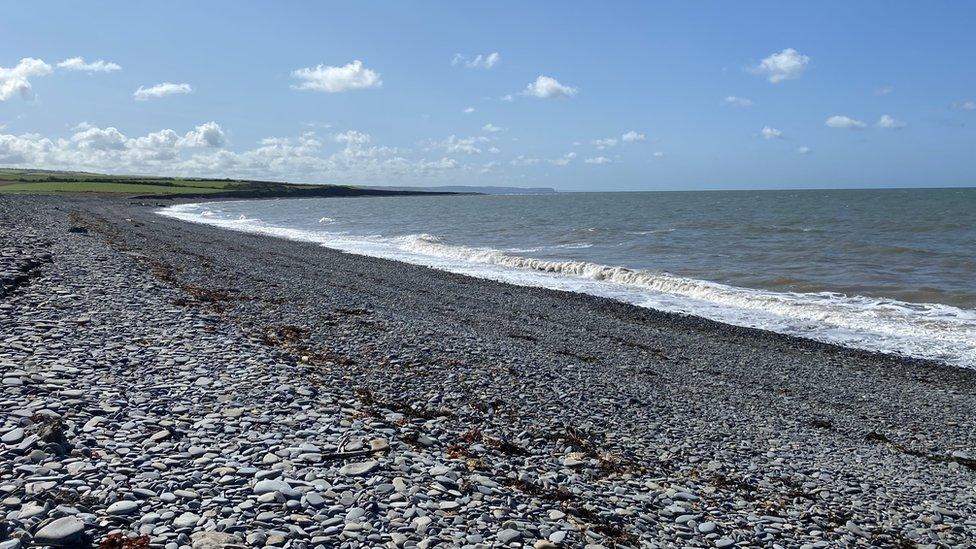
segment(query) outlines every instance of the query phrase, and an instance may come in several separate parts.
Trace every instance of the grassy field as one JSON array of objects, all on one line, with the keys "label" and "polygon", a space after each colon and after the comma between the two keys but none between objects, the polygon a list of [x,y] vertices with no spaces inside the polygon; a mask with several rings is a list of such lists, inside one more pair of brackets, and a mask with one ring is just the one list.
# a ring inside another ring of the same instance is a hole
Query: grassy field
[{"label": "grassy field", "polygon": [[191,187],[169,186],[144,184],[90,181],[80,182],[44,182],[0,184],[0,193],[32,193],[43,194],[66,193],[112,193],[140,195],[164,194],[168,195],[194,193],[192,194],[224,192],[222,188]]},{"label": "grassy field", "polygon": [[270,182],[224,179],[218,180],[131,176],[114,176],[94,173],[38,170],[0,169],[0,193],[56,194],[73,193],[93,193],[146,196],[202,195],[215,194],[274,195],[305,194],[316,189],[324,191],[345,187],[322,185],[298,185]]},{"label": "grassy field", "polygon": [[173,198],[177,197],[230,198],[279,198],[412,195],[429,193],[409,190],[370,189],[343,185],[313,185],[230,179],[210,179],[174,178],[147,176],[119,176],[82,172],[0,168],[0,196],[7,194],[86,194],[131,197],[144,197]]}]

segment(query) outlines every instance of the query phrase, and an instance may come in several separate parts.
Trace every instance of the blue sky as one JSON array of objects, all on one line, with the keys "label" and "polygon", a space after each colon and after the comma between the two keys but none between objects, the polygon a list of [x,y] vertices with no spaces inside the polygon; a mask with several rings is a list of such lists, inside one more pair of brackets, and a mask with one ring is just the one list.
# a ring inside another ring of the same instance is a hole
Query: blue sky
[{"label": "blue sky", "polygon": [[554,187],[565,190],[624,190],[914,186],[970,186],[976,178],[976,40],[972,32],[976,4],[961,2],[694,3],[690,2],[579,3],[503,2],[489,3],[129,2],[38,2],[6,3],[0,10],[0,165],[80,169],[102,172],[241,177],[312,182],[403,185],[484,184]]}]

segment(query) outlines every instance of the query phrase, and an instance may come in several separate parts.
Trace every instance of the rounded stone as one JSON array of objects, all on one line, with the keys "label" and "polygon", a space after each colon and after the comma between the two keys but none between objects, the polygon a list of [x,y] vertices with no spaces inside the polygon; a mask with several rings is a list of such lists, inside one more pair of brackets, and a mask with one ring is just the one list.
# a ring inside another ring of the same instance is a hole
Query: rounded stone
[{"label": "rounded stone", "polygon": [[85,525],[82,521],[74,517],[69,516],[57,519],[43,526],[35,535],[33,540],[35,544],[42,545],[60,546],[61,547],[79,545],[83,542]]}]

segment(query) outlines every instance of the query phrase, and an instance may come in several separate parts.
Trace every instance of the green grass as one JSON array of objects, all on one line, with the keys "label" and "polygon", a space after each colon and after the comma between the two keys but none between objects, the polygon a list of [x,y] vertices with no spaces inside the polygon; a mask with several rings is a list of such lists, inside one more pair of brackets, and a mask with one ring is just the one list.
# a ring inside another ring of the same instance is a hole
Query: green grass
[{"label": "green grass", "polygon": [[164,195],[230,193],[242,192],[273,195],[288,194],[300,189],[304,192],[314,188],[330,188],[332,186],[298,185],[270,182],[224,179],[209,179],[175,178],[148,176],[120,176],[81,172],[0,168],[0,193],[39,194],[82,193],[105,193],[131,195]]},{"label": "green grass", "polygon": [[0,193],[31,193],[46,194],[69,193],[112,193],[142,195],[147,194],[166,194],[164,195],[214,193],[227,191],[226,186],[209,186],[203,185],[197,186],[133,183],[102,181],[90,181],[86,180],[75,182],[20,182],[8,184],[0,184]]},{"label": "green grass", "polygon": [[124,176],[79,172],[27,169],[0,168],[0,194],[68,194],[73,193],[112,194],[131,197],[198,195],[247,198],[349,196],[357,196],[398,193],[343,185],[326,185],[294,184],[253,180],[177,178],[150,176]]}]

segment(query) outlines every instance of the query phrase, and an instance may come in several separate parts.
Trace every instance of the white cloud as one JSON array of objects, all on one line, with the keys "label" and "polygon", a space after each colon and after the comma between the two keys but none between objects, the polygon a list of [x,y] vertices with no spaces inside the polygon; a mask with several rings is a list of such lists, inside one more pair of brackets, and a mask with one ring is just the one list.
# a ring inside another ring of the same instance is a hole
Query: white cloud
[{"label": "white cloud", "polygon": [[733,96],[728,96],[723,99],[723,101],[726,105],[738,107],[749,107],[753,105],[752,100],[743,97]]},{"label": "white cloud", "polygon": [[[221,148],[225,143],[225,133],[219,124],[211,121],[197,126],[181,137],[172,129],[165,129],[139,137],[129,138],[114,127],[100,128],[83,123],[76,126],[77,132],[71,136],[70,142],[81,151],[128,151],[137,150],[142,152],[151,151],[157,154],[163,153],[166,149],[187,148]],[[162,154],[167,158],[172,158],[176,154]]]},{"label": "white cloud", "polygon": [[623,142],[629,142],[644,141],[646,138],[645,134],[637,132],[632,130],[625,133],[620,137]]},{"label": "white cloud", "polygon": [[470,58],[464,54],[456,53],[452,60],[452,67],[461,64],[469,68],[477,68],[490,69],[496,65],[500,60],[500,54],[497,52],[493,52],[488,54],[479,54],[473,58]]},{"label": "white cloud", "polygon": [[809,147],[805,146],[801,146],[796,148],[796,152],[799,154],[804,155],[808,154],[812,151]]},{"label": "white cloud", "polygon": [[284,180],[300,182],[387,182],[393,179],[428,181],[463,166],[452,158],[405,158],[397,148],[372,146],[368,135],[353,131],[335,136],[340,150],[328,152],[329,142],[323,142],[312,131],[297,137],[271,137],[261,140],[256,147],[238,153],[222,148],[224,131],[218,124],[209,121],[182,135],[170,128],[135,137],[129,137],[114,127],[88,127],[64,139],[54,139],[32,134],[18,136],[0,133],[0,163],[21,167],[94,171],[106,173],[149,173],[174,176],[225,177]]},{"label": "white cloud", "polygon": [[485,132],[493,133],[503,131],[503,128],[496,126],[491,123],[486,123],[481,129]]},{"label": "white cloud", "polygon": [[959,109],[971,111],[976,110],[976,101],[970,100],[966,100],[957,104]]},{"label": "white cloud", "polygon": [[17,136],[6,134],[0,134],[0,163],[16,166],[20,165],[26,167],[46,167],[42,161],[58,146],[49,139],[35,134],[28,134]]},{"label": "white cloud", "polygon": [[826,119],[825,124],[828,127],[840,129],[862,129],[868,125],[862,121],[858,120],[842,115],[834,115]]},{"label": "white cloud", "polygon": [[510,94],[501,97],[500,100],[502,101],[509,102],[514,101],[514,95]]},{"label": "white cloud", "polygon": [[653,157],[657,158],[661,158],[665,156],[665,153],[664,153],[660,151],[657,151],[653,153]]},{"label": "white cloud", "polygon": [[51,66],[39,59],[31,58],[22,58],[17,65],[11,68],[0,67],[0,102],[6,101],[16,96],[27,98],[32,97],[32,87],[29,79],[34,76],[42,76],[50,74],[53,70]]},{"label": "white cloud", "polygon": [[763,75],[767,77],[768,81],[775,84],[785,80],[800,78],[810,61],[809,57],[801,54],[796,50],[792,48],[788,48],[771,55],[762,60],[759,64],[750,69],[752,73]]},{"label": "white cloud", "polygon": [[875,90],[875,95],[880,96],[888,95],[892,93],[893,93],[894,89],[892,86],[885,86]]},{"label": "white cloud", "polygon": [[335,135],[335,141],[341,143],[353,145],[363,145],[367,144],[371,141],[371,137],[367,134],[353,130],[349,130]]},{"label": "white cloud", "polygon": [[597,156],[599,157],[587,158],[583,161],[588,164],[602,164],[611,163],[612,161],[608,158],[604,156]]},{"label": "white cloud", "polygon": [[225,142],[225,133],[219,124],[212,121],[198,126],[193,130],[187,133],[178,143],[180,146],[189,147],[203,147],[218,148],[224,146]]},{"label": "white cloud", "polygon": [[498,162],[492,161],[487,163],[483,164],[480,170],[481,173],[489,173],[499,166]]},{"label": "white cloud", "polygon": [[383,83],[379,73],[364,67],[360,59],[343,66],[327,66],[321,64],[315,67],[308,67],[295,70],[291,73],[292,77],[302,82],[300,84],[292,85],[292,89],[320,91],[330,93],[335,93],[358,89],[379,88]]},{"label": "white cloud", "polygon": [[96,150],[100,151],[117,150],[124,150],[128,140],[120,131],[113,127],[102,128],[92,127],[76,133],[71,137],[71,141],[79,148],[83,150]]},{"label": "white cloud", "polygon": [[106,61],[99,59],[90,63],[86,62],[83,57],[74,57],[65,60],[57,64],[57,67],[71,71],[82,71],[91,73],[96,72],[111,72],[121,70],[121,66],[115,63]]},{"label": "white cloud", "polygon": [[514,159],[509,162],[514,166],[530,166],[537,165],[542,161],[537,158],[526,157],[525,155],[519,155]]},{"label": "white cloud", "polygon": [[488,141],[487,137],[479,136],[475,136],[464,138],[460,138],[455,135],[451,135],[443,141],[428,141],[426,144],[428,149],[442,149],[449,153],[458,153],[472,155],[481,154],[482,150],[478,146],[479,143],[483,143]]},{"label": "white cloud", "polygon": [[563,166],[568,165],[571,161],[577,157],[577,153],[573,152],[569,152],[561,157],[554,159],[548,160],[549,163],[554,165]]},{"label": "white cloud", "polygon": [[485,57],[481,65],[487,68],[491,68],[497,64],[500,60],[500,56],[498,52],[492,52]]},{"label": "white cloud", "polygon": [[536,80],[528,84],[526,88],[521,94],[544,99],[548,98],[567,97],[571,97],[577,94],[577,88],[561,84],[557,79],[548,76],[540,75]]},{"label": "white cloud", "polygon": [[781,131],[777,129],[768,126],[764,126],[761,131],[762,138],[767,140],[780,139],[783,135]]},{"label": "white cloud", "polygon": [[883,114],[875,125],[879,128],[888,129],[902,129],[908,125],[904,122],[896,119],[888,114]]},{"label": "white cloud", "polygon": [[133,95],[136,100],[142,101],[154,98],[158,98],[169,95],[180,94],[187,94],[193,91],[191,86],[186,83],[177,84],[168,82],[164,82],[147,88],[141,86],[135,91]]},{"label": "white cloud", "polygon": [[488,149],[488,152],[492,154],[497,154],[501,152],[501,149],[498,148],[493,146]]},{"label": "white cloud", "polygon": [[470,114],[476,111],[474,107],[466,107],[463,112],[466,114]]},{"label": "white cloud", "polygon": [[590,142],[599,150],[604,150],[604,149],[616,146],[618,144],[618,140],[615,138],[605,138],[601,139],[595,139]]}]

